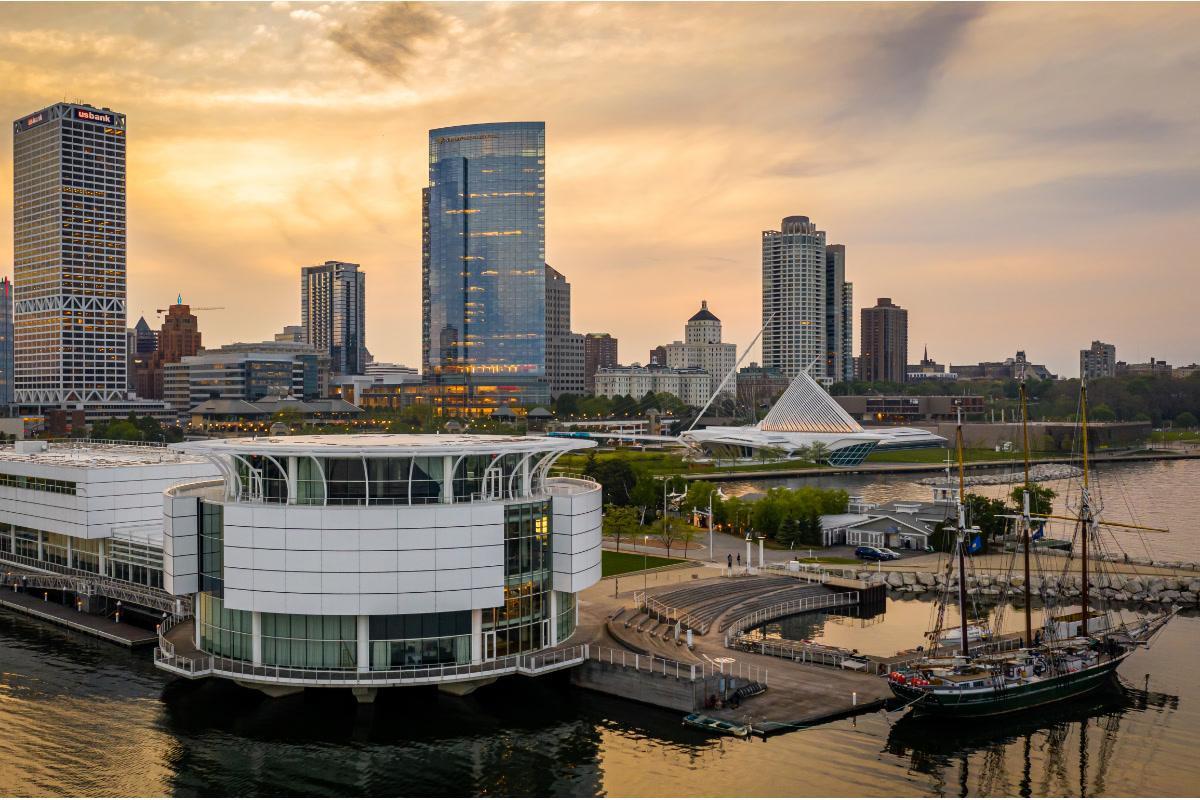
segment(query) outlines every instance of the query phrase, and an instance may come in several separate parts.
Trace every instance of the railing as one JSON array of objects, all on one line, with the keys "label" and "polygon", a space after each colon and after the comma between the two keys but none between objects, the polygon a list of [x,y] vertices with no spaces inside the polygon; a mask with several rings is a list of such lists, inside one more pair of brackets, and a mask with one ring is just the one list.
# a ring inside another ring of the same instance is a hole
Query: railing
[{"label": "railing", "polygon": [[[52,572],[40,572],[19,575],[10,571],[5,573],[4,582],[7,587],[17,582],[25,588],[49,589],[72,592],[86,596],[97,595],[170,614],[181,613],[186,616],[191,612],[191,599],[187,597],[173,597],[162,590],[118,581],[73,570],[71,574],[60,574]],[[22,562],[30,559],[23,556],[5,553],[0,560]]]},{"label": "railing", "polygon": [[740,678],[767,686],[769,670],[753,664],[744,664],[732,659],[726,662],[708,660],[697,663],[685,663],[649,654],[643,655],[627,651],[601,647],[591,647],[589,658],[598,662],[646,673],[693,681],[719,676]]},{"label": "railing", "polygon": [[726,646],[740,638],[745,631],[772,619],[824,608],[859,604],[859,592],[849,591],[798,599],[789,601],[765,608],[735,620],[730,626],[725,638]]},{"label": "railing", "polygon": [[831,578],[851,578],[856,579],[859,570],[852,568],[829,567],[824,565],[810,564],[799,562],[797,569],[791,569],[786,564],[772,563],[759,568],[764,572],[770,574],[776,574],[806,580],[812,583],[825,583]]},{"label": "railing", "polygon": [[160,634],[160,646],[155,648],[154,662],[163,669],[191,678],[214,676],[236,679],[257,679],[263,682],[320,686],[351,686],[427,684],[513,674],[537,675],[581,664],[588,658],[589,645],[585,644],[539,653],[515,655],[475,664],[456,664],[371,671],[285,667],[255,664],[245,661],[206,654],[191,657],[177,656],[172,645]]},{"label": "railing", "polygon": [[683,610],[669,606],[650,596],[644,591],[634,593],[634,602],[636,607],[643,610],[648,614],[654,615],[660,621],[677,622],[685,629],[696,631],[703,635],[708,627],[696,620],[688,613],[679,614]]},{"label": "railing", "polygon": [[778,641],[763,640],[740,637],[734,644],[748,651],[756,651],[764,655],[779,657],[801,663],[818,664],[844,668],[847,660],[869,663],[868,659],[857,654],[840,648],[784,640]]}]

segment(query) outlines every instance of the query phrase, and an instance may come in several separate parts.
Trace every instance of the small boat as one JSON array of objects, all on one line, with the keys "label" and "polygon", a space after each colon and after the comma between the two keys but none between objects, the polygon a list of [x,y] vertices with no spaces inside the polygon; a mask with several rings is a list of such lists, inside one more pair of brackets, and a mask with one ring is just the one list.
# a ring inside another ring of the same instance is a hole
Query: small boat
[{"label": "small boat", "polygon": [[740,725],[699,714],[694,713],[684,716],[683,724],[689,726],[725,735],[731,735],[745,738],[749,735],[750,729],[748,725]]},{"label": "small boat", "polygon": [[[937,640],[940,646],[953,646],[959,644],[961,640],[961,628],[956,627],[941,631],[943,632]],[[990,637],[990,631],[986,627],[978,625],[968,625],[967,630],[967,638],[968,642],[976,642],[984,640]]]}]

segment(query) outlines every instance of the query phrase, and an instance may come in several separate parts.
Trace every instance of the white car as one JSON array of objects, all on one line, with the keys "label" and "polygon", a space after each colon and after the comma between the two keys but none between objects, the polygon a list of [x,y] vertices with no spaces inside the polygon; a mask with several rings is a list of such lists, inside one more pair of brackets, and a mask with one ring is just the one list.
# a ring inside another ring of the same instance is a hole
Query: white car
[{"label": "white car", "polygon": [[876,548],[881,552],[890,555],[894,559],[898,559],[902,558],[902,554],[892,549],[886,548]]}]

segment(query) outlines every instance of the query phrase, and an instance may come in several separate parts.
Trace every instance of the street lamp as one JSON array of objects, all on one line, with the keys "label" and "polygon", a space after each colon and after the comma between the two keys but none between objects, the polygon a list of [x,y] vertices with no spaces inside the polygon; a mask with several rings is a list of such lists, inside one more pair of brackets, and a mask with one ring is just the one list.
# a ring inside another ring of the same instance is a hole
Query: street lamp
[{"label": "street lamp", "polygon": [[708,500],[709,546],[710,562],[715,560],[713,549],[714,527],[712,500],[718,489],[710,490],[710,495]]},{"label": "street lamp", "polygon": [[[644,547],[643,551],[644,559],[644,567],[643,571],[644,583],[644,590],[646,592],[648,580],[647,574],[648,564],[648,545],[649,535],[643,535],[644,543]],[[664,526],[665,524],[665,517],[664,519]]]}]

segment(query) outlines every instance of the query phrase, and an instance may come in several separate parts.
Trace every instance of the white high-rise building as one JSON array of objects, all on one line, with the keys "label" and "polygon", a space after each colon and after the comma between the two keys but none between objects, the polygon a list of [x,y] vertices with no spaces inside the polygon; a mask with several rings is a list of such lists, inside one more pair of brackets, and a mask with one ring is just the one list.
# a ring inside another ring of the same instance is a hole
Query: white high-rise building
[{"label": "white high-rise building", "polygon": [[853,371],[852,345],[853,331],[852,284],[845,282],[845,249],[843,245],[826,245],[826,235],[806,216],[792,216],[784,219],[780,230],[763,231],[762,238],[762,318],[765,328],[763,335],[763,366],[791,378],[805,370],[822,384],[851,379]]},{"label": "white high-rise building", "polygon": [[[676,341],[666,345],[666,365],[671,369],[702,369],[711,377],[709,396],[713,393],[729,373],[734,369],[737,359],[737,348],[735,344],[722,342],[722,322],[708,308],[706,300],[702,300],[701,309],[686,322],[684,342]],[[736,374],[722,387],[722,394],[736,395]]]},{"label": "white high-rise building", "polygon": [[14,121],[14,399],[17,404],[91,406],[125,400],[128,395],[126,309],[126,115],[82,104],[59,103]]}]

